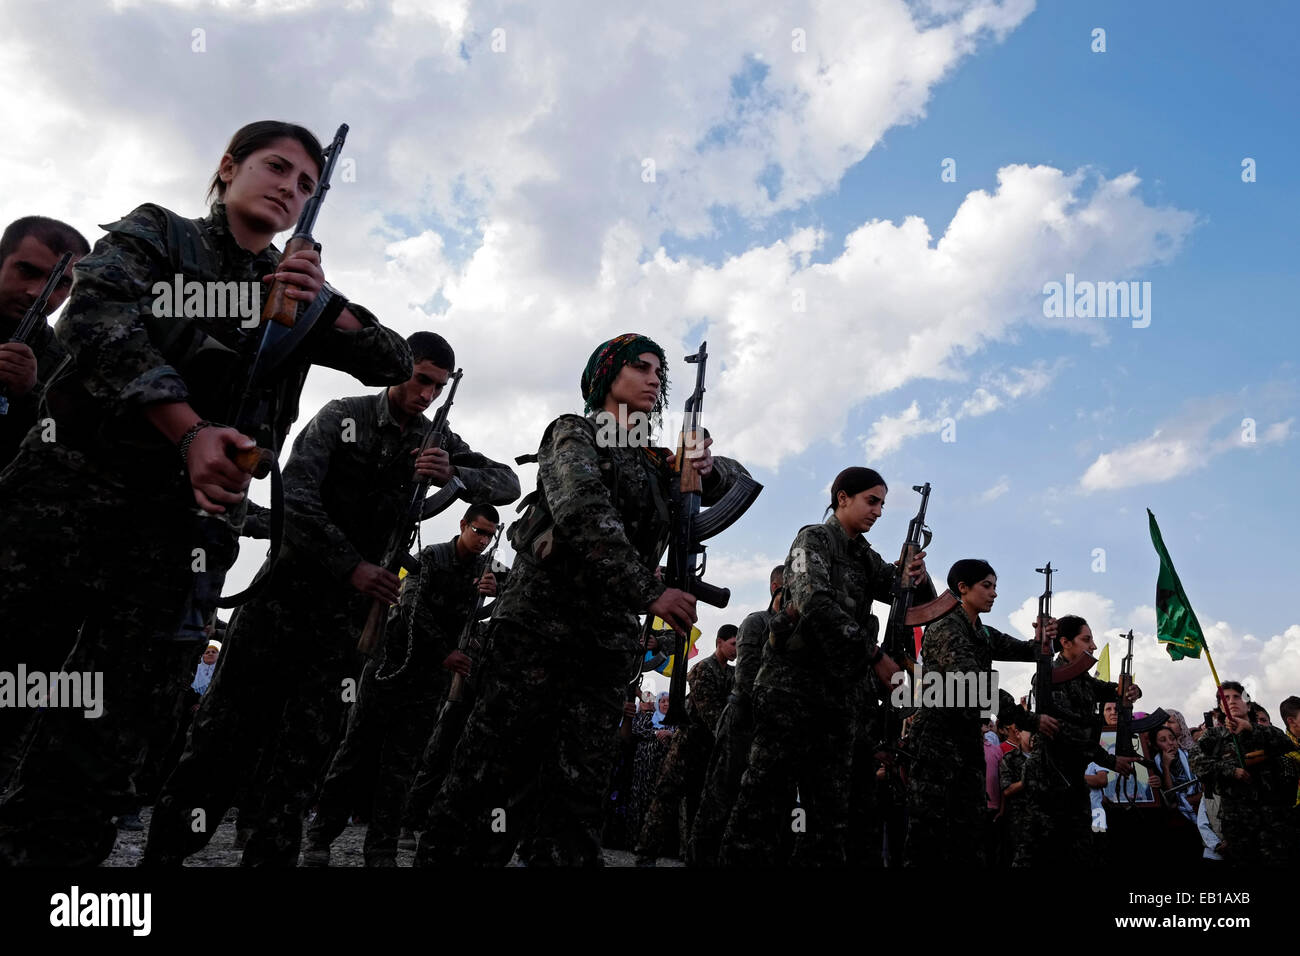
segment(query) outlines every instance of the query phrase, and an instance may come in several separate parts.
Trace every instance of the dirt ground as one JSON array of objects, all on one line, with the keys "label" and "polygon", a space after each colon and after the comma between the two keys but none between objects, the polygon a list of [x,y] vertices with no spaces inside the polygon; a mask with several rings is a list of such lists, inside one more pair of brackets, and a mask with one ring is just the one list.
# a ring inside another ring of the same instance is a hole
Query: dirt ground
[{"label": "dirt ground", "polygon": [[[241,851],[234,848],[235,831],[233,812],[225,818],[205,848],[187,859],[186,866],[221,867],[238,865]],[[142,855],[152,808],[145,808],[141,813],[141,820],[147,829],[137,831],[119,830],[117,842],[112,853],[102,866],[123,867],[135,866]],[[366,830],[364,824],[347,827],[331,847],[331,866],[359,867],[364,865],[362,849]],[[629,867],[634,866],[634,855],[628,852],[604,849],[603,854],[606,865]],[[398,850],[397,861],[399,867],[410,867],[414,851]],[[685,865],[674,859],[660,859],[657,865],[681,867]]]}]

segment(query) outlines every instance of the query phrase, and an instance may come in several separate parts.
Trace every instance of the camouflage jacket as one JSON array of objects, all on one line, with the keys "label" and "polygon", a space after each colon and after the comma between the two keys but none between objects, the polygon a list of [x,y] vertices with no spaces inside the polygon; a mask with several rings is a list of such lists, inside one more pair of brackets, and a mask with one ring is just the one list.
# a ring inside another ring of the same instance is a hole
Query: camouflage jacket
[{"label": "camouflage jacket", "polygon": [[[993,660],[1032,661],[1036,652],[1035,642],[1019,640],[983,623],[976,628],[959,602],[952,610],[926,627],[922,642],[921,660],[926,675],[968,674],[991,675]],[[980,714],[978,707],[922,707],[916,718],[914,732],[921,735],[921,729],[937,723],[945,728],[944,732],[952,732],[959,724],[963,733],[979,734]],[[1005,690],[999,688],[996,708],[1000,723],[1015,723],[1018,728],[1033,730],[1038,726],[1036,717],[1023,709]]]},{"label": "camouflage jacket", "polygon": [[798,622],[792,633],[768,652],[755,684],[813,685],[829,682],[843,690],[866,670],[866,661],[878,643],[879,621],[872,612],[872,600],[890,601],[895,572],[860,534],[850,537],[833,514],[822,524],[803,527],[793,542],[785,564],[784,606],[798,610]]},{"label": "camouflage jacket", "polygon": [[734,670],[718,659],[715,654],[698,663],[688,671],[687,678],[690,694],[686,701],[688,712],[698,727],[714,736],[718,721],[734,682]]},{"label": "camouflage jacket", "polygon": [[[392,416],[386,390],[377,395],[342,398],[327,403],[296,437],[284,474],[286,560],[322,565],[332,579],[345,581],[361,561],[378,562],[397,523],[404,516],[415,487],[414,452],[421,446],[429,422],[422,416],[403,429]],[[511,468],[473,451],[458,435],[451,433],[443,445],[470,501],[506,504],[519,497],[519,481]]]},{"label": "camouflage jacket", "polygon": [[[1036,734],[1032,751],[1044,750],[1062,763],[1061,770],[1069,777],[1075,776],[1091,761],[1109,770],[1115,770],[1116,757],[1100,745],[1100,736],[1103,726],[1100,704],[1118,701],[1118,687],[1116,683],[1103,681],[1085,673],[1067,681],[1053,684],[1050,690],[1054,715],[1061,725],[1054,739]],[[1070,663],[1059,652],[1053,662],[1054,669]],[[1039,693],[1036,674],[1032,681],[1036,700]]]},{"label": "camouflage jacket", "polygon": [[[595,420],[566,414],[548,425],[538,452],[538,486],[553,521],[551,548],[543,557],[534,549],[516,549],[512,583],[497,603],[495,618],[521,623],[540,638],[562,643],[573,642],[634,654],[638,645],[638,619],[666,588],[655,576],[670,528],[668,452],[661,448],[630,447],[624,442],[598,449]],[[740,474],[748,474],[736,461],[715,455],[712,473],[704,480],[702,502],[709,505],[722,497]]]},{"label": "camouflage jacket", "polygon": [[754,612],[746,616],[739,627],[737,642],[737,655],[734,671],[734,686],[733,691],[740,699],[748,699],[752,692],[754,680],[761,666],[765,647],[767,643],[772,612],[768,610]]},{"label": "camouflage jacket", "polygon": [[[1005,752],[998,768],[998,785],[1003,792],[1015,783],[1022,782],[1027,759],[1027,755],[1019,749],[1013,749]],[[1026,804],[1026,794],[1022,791],[1009,798],[1003,797],[1004,814],[1009,818],[1009,824],[1017,827],[1024,816]]]},{"label": "camouflage jacket", "polygon": [[[1295,747],[1286,733],[1276,728],[1254,726],[1239,735],[1235,745],[1232,734],[1225,727],[1215,726],[1202,735],[1189,755],[1193,770],[1206,786],[1212,787],[1222,799],[1222,812],[1232,814],[1244,808],[1265,805],[1282,808],[1292,807],[1296,794],[1295,764],[1285,758]],[[1263,750],[1271,759],[1247,769],[1251,779],[1244,781],[1236,779],[1235,772],[1239,767],[1236,744],[1240,745],[1241,755]]]},{"label": "camouflage jacket", "polygon": [[[196,311],[173,303],[171,308],[160,308],[159,284],[170,286],[179,267],[169,247],[167,217],[161,208],[147,204],[105,228],[108,232],[74,268],[74,283],[68,305],[54,330],[74,360],[72,373],[61,377],[48,392],[49,409],[57,421],[59,439],[124,474],[182,483],[184,479],[176,449],[139,412],[151,403],[188,401],[205,420],[231,422],[262,335],[259,327],[244,328],[240,316],[173,314]],[[349,373],[369,385],[397,384],[409,379],[413,365],[409,348],[398,334],[380,325],[371,313],[353,302],[347,307],[363,326],[360,330],[321,329],[283,369],[276,382],[262,426],[251,435],[262,446],[278,450],[298,412],[299,395],[311,364],[321,364]],[[223,283],[240,283],[240,289],[264,288],[262,278],[274,270],[281,254],[272,245],[256,255],[239,246],[229,230],[223,203],[214,204],[208,217],[196,221],[205,247],[205,270]],[[196,281],[208,281],[202,276],[185,276]]]},{"label": "camouflage jacket", "polygon": [[[419,554],[419,571],[404,578],[399,605],[391,611],[387,637],[381,652],[379,674],[392,674],[405,663],[407,681],[420,681],[431,672],[437,673],[446,657],[456,649],[465,624],[477,601],[478,593],[475,583],[486,569],[486,553],[461,559],[454,539],[425,547]],[[495,572],[499,594],[504,588],[509,573],[498,568]],[[491,614],[493,605],[490,599],[479,612],[480,618]]]},{"label": "camouflage jacket", "polygon": [[[42,321],[36,327],[28,343],[37,360],[37,381],[32,390],[20,396],[10,395],[8,413],[0,417],[0,471],[17,455],[24,437],[39,418],[39,409],[43,395],[67,354],[48,323]],[[16,326],[0,330],[0,342],[8,342]]]}]

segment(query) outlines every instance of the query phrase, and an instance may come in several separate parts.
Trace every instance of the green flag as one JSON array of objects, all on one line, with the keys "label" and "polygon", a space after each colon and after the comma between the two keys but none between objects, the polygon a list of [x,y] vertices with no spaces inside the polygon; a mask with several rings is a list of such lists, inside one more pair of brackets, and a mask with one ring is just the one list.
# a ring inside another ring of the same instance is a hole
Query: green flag
[{"label": "green flag", "polygon": [[1176,661],[1186,657],[1199,658],[1204,644],[1203,632],[1179,580],[1164,544],[1154,514],[1148,509],[1150,532],[1153,543],[1160,559],[1160,566],[1156,589],[1157,627],[1158,640],[1165,645],[1172,659]]}]

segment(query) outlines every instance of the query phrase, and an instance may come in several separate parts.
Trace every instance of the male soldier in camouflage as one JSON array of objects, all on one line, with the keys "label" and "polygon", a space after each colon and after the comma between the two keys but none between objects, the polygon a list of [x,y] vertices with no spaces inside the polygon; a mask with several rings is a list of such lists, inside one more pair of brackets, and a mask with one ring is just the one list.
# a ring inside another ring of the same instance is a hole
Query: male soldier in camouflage
[{"label": "male soldier in camouflage", "polygon": [[[664,404],[666,373],[663,349],[643,335],[623,334],[595,349],[580,380],[589,418],[565,414],[548,425],[538,451],[538,491],[510,537],[516,552],[511,584],[498,600],[489,631],[493,660],[417,848],[416,865],[504,865],[522,834],[514,804],[527,783],[536,780],[539,799],[529,846],[529,861],[535,865],[598,865],[603,804],[611,774],[626,686],[640,668],[638,614],[655,614],[684,634],[696,619],[693,595],[664,585],[655,574],[669,531],[670,455],[649,445],[644,420],[655,421]],[[705,504],[718,500],[743,470],[736,462],[711,456],[707,437],[681,466],[695,468],[702,477]]]},{"label": "male soldier in camouflage", "polygon": [[718,722],[715,742],[688,847],[687,860],[692,866],[716,866],[720,843],[747,763],[753,735],[752,695],[754,679],[760,667],[772,616],[779,610],[785,569],[779,565],[772,569],[769,579],[770,602],[767,609],[750,613],[739,627],[733,687]]},{"label": "male soldier in camouflage", "polygon": [[718,630],[714,654],[692,667],[687,676],[690,692],[686,702],[687,722],[674,736],[661,768],[653,799],[647,812],[636,851],[639,865],[653,865],[669,833],[676,829],[683,802],[686,825],[680,841],[680,855],[685,856],[686,841],[694,821],[695,808],[714,745],[716,727],[734,682],[732,669],[728,665],[737,655],[738,628],[734,625],[724,625]]},{"label": "male soldier in camouflage", "polygon": [[[45,317],[55,312],[67,297],[72,285],[73,265],[90,249],[84,237],[69,225],[46,217],[30,216],[13,221],[0,237],[0,383],[8,398],[8,412],[0,416],[0,471],[15,457],[26,433],[37,421],[40,396],[67,355],[47,322],[39,322],[27,344],[9,341],[31,304],[38,298],[59,258],[66,252],[74,254],[61,279],[46,302]],[[0,708],[0,792],[17,764],[23,744],[36,712],[26,708]],[[51,642],[25,659],[29,671],[56,672],[75,638],[75,620],[68,620],[64,640]],[[58,614],[59,608],[49,608],[50,615]],[[72,619],[73,608],[64,607]]]},{"label": "male soldier in camouflage", "polygon": [[[363,668],[356,704],[349,712],[346,734],[332,760],[317,803],[317,812],[308,830],[303,865],[328,865],[331,844],[345,828],[359,794],[372,792],[363,856],[367,866],[395,866],[402,810],[421,750],[431,733],[454,673],[468,676],[471,661],[457,646],[459,634],[476,608],[478,595],[495,595],[503,582],[484,563],[483,554],[494,537],[500,515],[490,503],[470,506],[460,523],[460,534],[450,541],[424,547],[419,555],[419,572],[406,578],[399,606],[391,611],[386,640],[381,653]],[[478,612],[490,614],[490,604]]]},{"label": "male soldier in camouflage", "polygon": [[[754,685],[756,728],[748,766],[722,843],[721,860],[724,865],[777,865],[784,837],[796,825],[807,830],[795,858],[826,865],[845,864],[855,718],[854,689],[870,667],[887,687],[897,667],[877,644],[879,621],[871,611],[873,599],[888,600],[897,569],[884,561],[863,536],[881,515],[887,487],[877,471],[854,466],[841,472],[833,482],[827,522],[800,529],[785,563],[785,607],[772,623],[772,636]],[[914,579],[926,579],[923,551],[904,571]],[[791,794],[798,787],[801,814],[792,817]]]},{"label": "male soldier in camouflage", "polygon": [[[1276,728],[1250,723],[1243,685],[1231,680],[1220,684],[1220,706],[1225,715],[1225,726],[1216,726],[1204,732],[1190,756],[1192,769],[1207,787],[1213,787],[1220,800],[1220,832],[1224,844],[1218,852],[1236,866],[1282,866],[1297,859],[1296,830],[1290,816],[1297,791],[1296,764],[1284,758],[1295,746],[1287,734]],[[1245,766],[1251,752],[1261,752]]]},{"label": "male soldier in camouflage", "polygon": [[[905,866],[928,866],[950,864],[980,865],[983,855],[987,802],[985,757],[979,704],[972,700],[943,701],[941,706],[922,706],[914,719],[911,734],[914,757],[910,767],[908,808],[909,814]],[[950,612],[926,627],[921,652],[925,674],[948,682],[948,675],[958,675],[968,683],[990,681],[993,660],[1033,661],[1036,650],[1035,641],[1020,641],[980,622],[979,615],[990,611],[996,598],[996,574],[985,561],[966,558],[953,564],[947,578],[948,587],[960,601]],[[1054,732],[1054,722],[1049,717],[1040,729],[1039,718],[1020,707],[1006,691],[1000,689],[996,703],[999,721]]]},{"label": "male soldier in camouflage", "polygon": [[16,456],[22,439],[36,420],[40,394],[49,385],[52,375],[68,355],[46,322],[39,322],[28,344],[9,342],[28,309],[39,296],[59,258],[67,251],[73,255],[62,277],[47,300],[43,318],[54,313],[71,292],[74,265],[90,248],[85,238],[72,227],[60,221],[38,216],[29,216],[13,221],[0,237],[0,386],[4,387],[9,400],[8,413],[0,417],[0,470]]},{"label": "male soldier in camouflage", "polygon": [[[344,703],[355,695],[355,643],[374,599],[398,603],[398,577],[376,563],[409,503],[417,474],[439,485],[457,476],[473,499],[504,504],[519,496],[518,479],[510,468],[475,452],[455,433],[419,453],[429,425],[423,414],[446,384],[456,360],[448,342],[432,332],[417,332],[407,340],[416,363],[410,380],[375,395],[338,399],[326,404],[298,436],[284,473],[286,521],[284,553],[271,570],[264,590],[240,608],[231,620],[220,666],[196,716],[187,748],[156,805],[143,863],[174,865],[206,844],[255,756],[255,742],[264,741],[265,753],[257,763],[261,809],[242,858],[245,865],[296,865],[303,819],[341,723]],[[193,814],[201,807],[212,826],[196,831]]]},{"label": "male soldier in camouflage", "polygon": [[1001,865],[1013,864],[1018,858],[1023,858],[1028,851],[1026,843],[1027,827],[1025,821],[1025,803],[1023,773],[1032,736],[1028,731],[1022,731],[1013,723],[1005,726],[1006,744],[1010,745],[1010,749],[1004,748],[1003,758],[999,766],[999,786],[1002,792],[1002,803],[1001,810],[1003,838],[1000,849],[1003,858],[995,862]]},{"label": "male soldier in camouflage", "polygon": [[[1043,713],[1024,767],[1025,852],[1014,863],[1031,866],[1069,862],[1094,865],[1090,787],[1085,777],[1089,762],[1127,776],[1132,771],[1134,759],[1109,753],[1099,744],[1102,721],[1099,704],[1118,701],[1118,685],[1098,679],[1085,672],[1070,680],[1054,684],[1044,692],[1033,678],[1035,697],[1045,692],[1051,695],[1051,712],[1059,717],[1055,736],[1046,737],[1042,723],[1052,718]],[[1095,655],[1096,647],[1090,627],[1081,617],[1068,614],[1055,623],[1060,652],[1053,662],[1053,668],[1064,667],[1085,654]],[[1128,691],[1129,702],[1141,697],[1141,689],[1133,684]]]},{"label": "male soldier in camouflage", "polygon": [[326,288],[318,252],[306,250],[282,257],[270,243],[293,225],[313,192],[323,164],[321,145],[309,131],[291,124],[267,120],[244,127],[233,136],[211,186],[218,199],[203,220],[185,220],[156,205],[143,205],[118,222],[76,266],[74,287],[56,331],[73,364],[45,393],[58,437],[31,429],[16,458],[0,476],[0,645],[6,658],[21,658],[65,640],[66,619],[49,614],[52,607],[76,608],[85,619],[64,670],[103,674],[104,712],[95,720],[67,708],[44,711],[0,809],[0,861],[21,865],[94,865],[109,855],[117,835],[112,816],[133,810],[132,775],[145,747],[156,695],[176,676],[170,640],[179,629],[194,582],[198,523],[205,520],[227,550],[235,551],[250,478],[230,457],[234,452],[279,448],[297,412],[300,391],[312,364],[328,364],[375,386],[405,381],[411,375],[410,349],[366,310],[337,296],[312,336],[277,368],[265,395],[265,414],[241,431],[216,423],[233,420],[262,338],[260,329],[225,309],[159,307],[158,285],[170,288],[177,273],[207,289],[244,290],[243,302],[272,280],[283,283],[291,303],[312,303]]}]

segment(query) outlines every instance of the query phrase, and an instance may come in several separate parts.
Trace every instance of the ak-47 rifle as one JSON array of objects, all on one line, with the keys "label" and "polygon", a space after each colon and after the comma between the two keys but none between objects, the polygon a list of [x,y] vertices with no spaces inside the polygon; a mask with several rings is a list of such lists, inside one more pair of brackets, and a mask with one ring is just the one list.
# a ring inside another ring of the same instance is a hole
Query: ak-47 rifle
[{"label": "ak-47 rifle", "polygon": [[[726,529],[748,510],[763,487],[745,474],[737,474],[735,482],[718,502],[702,512],[700,508],[703,487],[701,477],[688,460],[688,453],[701,446],[705,437],[700,426],[707,358],[706,342],[702,342],[697,352],[684,360],[697,366],[695,387],[685,404],[685,415],[673,467],[679,478],[673,481],[670,505],[672,521],[664,585],[691,593],[700,601],[724,609],[730,598],[729,589],[716,587],[703,581],[705,541]],[[679,636],[675,642],[676,652],[670,683],[669,709],[663,722],[675,726],[683,724],[687,718],[684,704],[689,636]]]},{"label": "ak-47 rifle", "polygon": [[[1045,589],[1038,599],[1036,669],[1033,694],[1036,716],[1048,715],[1059,720],[1062,716],[1054,705],[1052,695],[1052,685],[1063,683],[1089,671],[1097,662],[1090,654],[1085,653],[1062,667],[1053,667],[1054,654],[1053,641],[1048,632],[1048,624],[1051,620],[1052,577],[1055,572],[1048,561],[1045,567],[1035,570],[1045,575]],[[1064,775],[1050,758],[1050,746],[1043,751],[1046,763],[1054,768],[1059,776],[1064,779]]]},{"label": "ak-47 rifle", "polygon": [[[475,627],[482,611],[486,595],[478,590],[479,580],[492,569],[494,556],[498,546],[503,527],[499,525],[492,544],[480,564],[482,571],[474,577],[473,585],[476,595],[475,604],[467,616],[458,641],[457,650],[463,654],[467,654],[471,644]],[[444,712],[449,709],[460,706],[464,695],[464,684],[466,679],[461,673],[455,673],[452,679],[444,707]]]},{"label": "ak-47 rifle", "polygon": [[[347,305],[347,300],[326,283],[313,301],[305,305],[287,296],[288,284],[283,280],[274,281],[262,313],[261,339],[230,426],[245,435],[255,434],[269,419],[280,381],[288,371],[299,368],[300,351],[313,331],[330,328]],[[242,528],[228,526],[224,515],[212,515],[200,510],[199,535],[205,569],[196,573],[190,609],[182,632],[200,633],[217,608],[231,608],[246,602],[266,584],[279,555],[283,538],[283,492],[276,448],[257,447],[245,450],[227,449],[227,454],[241,470],[255,478],[271,477],[270,543],[266,570],[245,590],[224,598],[221,593],[227,571],[237,557],[237,532]],[[282,256],[321,248],[311,235],[349,128],[343,123],[325,153],[325,164],[314,195],[305,203],[294,232]]]},{"label": "ak-47 rifle", "polygon": [[[405,514],[395,527],[390,537],[380,565],[394,575],[408,557],[422,519],[437,515],[447,508],[466,488],[459,479],[453,475],[431,499],[424,500],[432,480],[419,477]],[[451,377],[451,388],[446,398],[437,411],[425,435],[417,457],[429,448],[441,448],[447,440],[447,421],[463,372],[458,368]],[[382,643],[387,620],[388,606],[384,600],[375,597],[356,648],[363,653],[370,654]]]},{"label": "ak-47 rifle", "polygon": [[[72,256],[72,252],[65,252],[58,261],[48,278],[46,283],[37,299],[31,304],[18,324],[13,335],[9,340],[10,343],[27,344],[38,325],[44,322],[46,305],[61,279]],[[7,415],[9,408],[7,388],[0,383],[0,415]]]},{"label": "ak-47 rifle", "polygon": [[[921,486],[912,486],[921,496],[921,503],[917,513],[910,522],[895,573],[890,610],[881,644],[883,651],[910,675],[914,675],[915,657],[914,628],[931,623],[950,611],[959,603],[949,589],[923,605],[914,605],[919,588],[934,591],[929,581],[919,585],[905,572],[918,553],[927,550],[933,537],[932,532],[925,524],[931,485],[927,482]],[[884,731],[885,736],[878,750],[905,757],[898,745],[906,712],[887,704]],[[890,689],[885,688],[888,698]]]},{"label": "ak-47 rifle", "polygon": [[[1146,733],[1162,726],[1169,720],[1168,714],[1159,708],[1140,719],[1133,719],[1133,706],[1127,699],[1127,691],[1133,684],[1133,633],[1131,629],[1122,639],[1127,641],[1127,651],[1122,661],[1118,686],[1115,756],[1132,758],[1150,772],[1157,771],[1155,763],[1139,754],[1133,744],[1133,735]],[[1116,783],[1117,801],[1136,802],[1139,780],[1134,774],[1131,781],[1126,776],[1120,776]]]}]

